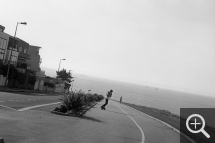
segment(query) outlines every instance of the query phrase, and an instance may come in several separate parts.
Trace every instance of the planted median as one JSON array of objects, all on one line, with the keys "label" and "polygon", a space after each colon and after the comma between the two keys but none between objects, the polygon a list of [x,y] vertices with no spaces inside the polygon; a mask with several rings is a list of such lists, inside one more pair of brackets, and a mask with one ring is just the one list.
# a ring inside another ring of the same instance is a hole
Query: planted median
[{"label": "planted median", "polygon": [[51,112],[56,114],[70,116],[79,116],[79,117],[83,115],[92,107],[98,102],[104,99],[103,95],[93,94],[88,93],[86,94],[80,90],[78,91],[73,91],[67,94],[62,95],[60,99],[61,103],[61,105],[53,110]]}]

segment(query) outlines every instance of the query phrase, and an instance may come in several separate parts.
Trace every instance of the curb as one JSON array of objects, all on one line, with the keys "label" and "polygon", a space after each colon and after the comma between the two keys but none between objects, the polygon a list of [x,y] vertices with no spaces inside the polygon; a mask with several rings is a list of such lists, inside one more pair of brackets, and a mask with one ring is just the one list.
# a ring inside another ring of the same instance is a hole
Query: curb
[{"label": "curb", "polygon": [[52,110],[50,112],[55,114],[67,116],[81,117],[87,112],[87,111],[97,104],[97,102],[93,103],[89,108],[85,108],[87,109],[85,110],[80,114],[72,113],[64,113]]}]

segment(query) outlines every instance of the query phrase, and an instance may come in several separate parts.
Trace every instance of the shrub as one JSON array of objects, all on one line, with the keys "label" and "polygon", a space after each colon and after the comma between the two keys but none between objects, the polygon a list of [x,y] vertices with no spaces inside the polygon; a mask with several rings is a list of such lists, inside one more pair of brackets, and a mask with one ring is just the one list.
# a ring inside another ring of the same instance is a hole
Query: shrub
[{"label": "shrub", "polygon": [[50,88],[54,88],[55,86],[55,84],[47,82],[44,82],[44,86],[46,86]]},{"label": "shrub", "polygon": [[61,108],[57,107],[53,110],[55,111],[59,111],[60,109]]},{"label": "shrub", "polygon": [[66,105],[61,105],[59,109],[60,112],[65,113],[66,113],[68,109],[67,109]]},{"label": "shrub", "polygon": [[104,99],[104,96],[102,95],[94,94],[97,98],[96,102],[97,101],[98,102]]},{"label": "shrub", "polygon": [[91,105],[91,103],[97,101],[97,102],[102,100],[103,99],[104,99],[103,95],[93,94],[86,94],[80,90],[78,91],[74,91],[73,93],[73,91],[67,94],[62,95],[60,99],[62,103],[62,104],[59,109],[57,106],[54,110],[55,111],[57,111],[65,113],[68,111],[77,112],[81,113],[80,112],[83,110],[85,110],[85,106],[87,105]]},{"label": "shrub", "polygon": [[62,104],[65,105],[68,111],[72,110],[76,112],[79,112],[85,108],[83,107],[85,104],[84,98],[85,96],[83,92],[79,91],[77,92],[72,92],[68,94],[64,94],[61,98]]}]

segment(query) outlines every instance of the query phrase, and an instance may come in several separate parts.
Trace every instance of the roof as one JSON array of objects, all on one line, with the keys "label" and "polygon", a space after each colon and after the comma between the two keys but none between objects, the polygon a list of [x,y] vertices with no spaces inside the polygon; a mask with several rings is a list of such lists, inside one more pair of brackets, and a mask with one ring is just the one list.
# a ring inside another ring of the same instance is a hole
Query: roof
[{"label": "roof", "polygon": [[42,47],[31,45],[28,46],[31,47],[42,48]]}]

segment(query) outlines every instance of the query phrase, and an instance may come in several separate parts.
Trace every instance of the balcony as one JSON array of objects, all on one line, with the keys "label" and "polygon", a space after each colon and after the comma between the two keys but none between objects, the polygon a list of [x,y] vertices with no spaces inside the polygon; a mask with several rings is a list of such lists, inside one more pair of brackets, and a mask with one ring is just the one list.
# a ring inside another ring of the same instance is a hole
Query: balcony
[{"label": "balcony", "polygon": [[15,66],[16,68],[23,69],[30,69],[31,65],[27,63],[21,62],[17,62],[5,60],[0,59],[0,65],[8,65],[10,61],[10,64]]},{"label": "balcony", "polygon": [[[4,59],[5,60],[1,59],[0,60],[0,65],[8,65],[9,63],[9,61]],[[17,64],[17,62],[11,61],[10,60],[10,64],[14,65],[15,67]]]},{"label": "balcony", "polygon": [[19,52],[18,58],[19,57],[25,59],[31,60],[30,59],[30,55],[25,53]]}]

